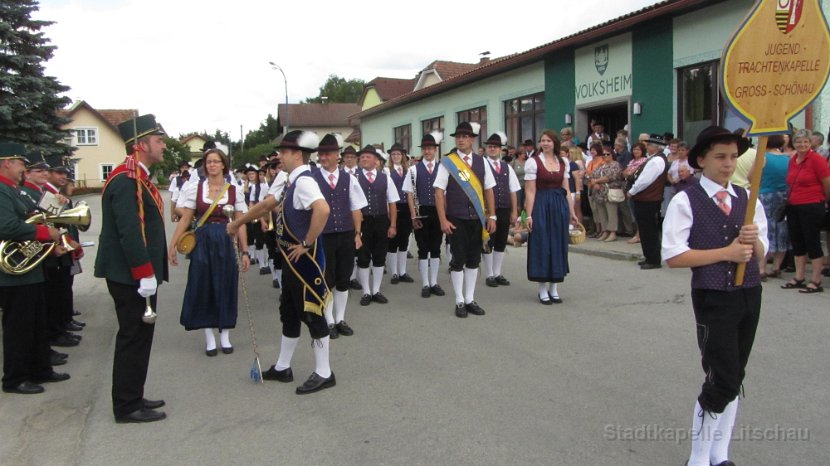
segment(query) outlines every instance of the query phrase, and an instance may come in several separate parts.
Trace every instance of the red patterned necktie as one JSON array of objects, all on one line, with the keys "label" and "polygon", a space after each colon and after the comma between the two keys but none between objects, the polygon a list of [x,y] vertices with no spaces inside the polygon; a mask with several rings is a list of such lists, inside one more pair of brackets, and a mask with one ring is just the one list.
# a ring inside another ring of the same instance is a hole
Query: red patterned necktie
[{"label": "red patterned necktie", "polygon": [[398,171],[399,176],[403,176],[403,172],[402,167],[398,167],[397,171]]},{"label": "red patterned necktie", "polygon": [[496,163],[495,168],[496,174],[500,174],[501,168],[500,163]]},{"label": "red patterned necktie", "polygon": [[334,174],[330,174],[329,177],[329,184],[332,189],[334,189],[336,186],[335,182],[335,178]]},{"label": "red patterned necktie", "polygon": [[429,162],[427,165],[428,173],[431,174],[432,174],[433,169],[432,162]]},{"label": "red patterned necktie", "polygon": [[466,154],[463,158],[464,162],[468,165],[470,165],[470,160],[469,156],[466,156]]},{"label": "red patterned necktie", "polygon": [[370,183],[373,183],[374,181],[374,173],[372,172],[368,172],[366,175]]},{"label": "red patterned necktie", "polygon": [[728,216],[731,212],[731,207],[726,203],[726,199],[728,195],[729,195],[727,191],[723,190],[716,193],[715,196],[717,200],[718,207]]}]

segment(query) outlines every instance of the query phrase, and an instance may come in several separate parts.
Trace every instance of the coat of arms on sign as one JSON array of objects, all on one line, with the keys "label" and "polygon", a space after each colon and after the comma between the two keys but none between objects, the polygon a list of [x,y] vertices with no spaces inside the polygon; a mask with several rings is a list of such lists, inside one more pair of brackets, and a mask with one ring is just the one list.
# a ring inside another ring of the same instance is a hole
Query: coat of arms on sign
[{"label": "coat of arms on sign", "polygon": [[600,75],[603,75],[607,68],[608,64],[608,43],[600,46],[595,47],[594,55],[596,68]]}]

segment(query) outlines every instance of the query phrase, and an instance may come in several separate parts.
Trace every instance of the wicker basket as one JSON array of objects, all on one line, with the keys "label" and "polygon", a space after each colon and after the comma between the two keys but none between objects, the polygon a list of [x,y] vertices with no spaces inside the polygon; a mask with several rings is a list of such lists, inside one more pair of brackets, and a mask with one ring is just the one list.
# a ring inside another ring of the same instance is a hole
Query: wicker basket
[{"label": "wicker basket", "polygon": [[569,244],[576,245],[580,244],[584,242],[586,238],[586,230],[584,226],[579,222],[575,227],[575,228],[569,231]]}]

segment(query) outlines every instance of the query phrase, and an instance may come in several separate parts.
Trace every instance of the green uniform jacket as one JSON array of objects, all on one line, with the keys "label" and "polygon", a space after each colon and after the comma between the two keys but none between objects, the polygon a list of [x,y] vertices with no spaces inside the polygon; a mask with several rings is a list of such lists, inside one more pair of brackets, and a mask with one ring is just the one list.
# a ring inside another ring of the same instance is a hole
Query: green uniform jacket
[{"label": "green uniform jacket", "polygon": [[[45,227],[25,223],[30,209],[21,195],[21,188],[3,177],[0,181],[0,240],[24,241],[29,240],[42,239],[43,231],[46,231],[46,238],[48,238],[48,232]],[[0,287],[27,285],[44,282],[43,267],[39,265],[25,275],[11,275],[0,271]]]},{"label": "green uniform jacket", "polygon": [[166,241],[164,222],[159,208],[148,190],[142,187],[142,196],[144,205],[146,246],[141,234],[137,200],[137,180],[129,177],[125,174],[118,174],[109,182],[102,194],[102,221],[97,254],[94,269],[94,276],[129,285],[137,285],[139,280],[155,274],[159,284],[168,279],[168,271]]}]

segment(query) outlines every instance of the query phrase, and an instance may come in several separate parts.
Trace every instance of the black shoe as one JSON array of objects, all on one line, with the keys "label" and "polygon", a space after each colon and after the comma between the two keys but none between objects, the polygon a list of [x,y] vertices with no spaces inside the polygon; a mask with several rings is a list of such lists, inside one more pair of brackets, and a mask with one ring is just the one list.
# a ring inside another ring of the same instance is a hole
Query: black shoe
[{"label": "black shoe", "polygon": [[42,393],[46,390],[40,385],[29,382],[23,382],[18,385],[14,387],[3,387],[2,391],[8,393],[25,394],[37,394]]},{"label": "black shoe", "polygon": [[646,262],[645,260],[640,260],[642,261],[638,261],[637,264],[639,266],[641,266],[647,263]]},{"label": "black shoe", "polygon": [[234,351],[233,345],[229,347],[222,347],[221,349],[223,354],[232,354]]},{"label": "black shoe", "polygon": [[485,315],[485,311],[474,301],[472,301],[472,302],[465,304],[465,306],[469,314],[477,315],[478,316]]},{"label": "black shoe", "polygon": [[87,324],[84,322],[73,319],[71,319],[70,322],[71,322],[82,327],[85,327]]},{"label": "black shoe", "polygon": [[400,282],[409,283],[413,283],[414,281],[414,279],[410,276],[407,274],[403,274],[398,276],[398,278]]},{"label": "black shoe", "polygon": [[643,270],[659,269],[662,268],[662,265],[658,263],[659,264],[655,264],[645,263],[639,267]]},{"label": "black shoe", "polygon": [[79,342],[82,340],[82,336],[81,336],[77,334],[71,333],[67,331],[63,334],[66,335],[68,339],[69,338]]},{"label": "black shoe", "polygon": [[546,305],[551,305],[554,303],[553,302],[548,294],[546,297],[547,299],[537,295],[538,298],[541,304]]},{"label": "black shoe", "polygon": [[116,423],[142,423],[158,421],[165,419],[167,415],[163,412],[155,411],[151,409],[141,408],[133,412],[123,416],[117,416],[115,419]]},{"label": "black shoe", "polygon": [[260,267],[259,274],[262,275],[267,275],[271,273],[271,271],[269,267]]},{"label": "black shoe", "polygon": [[445,291],[440,287],[441,286],[437,284],[430,287],[430,291],[433,295],[440,296],[445,296]]},{"label": "black shoe", "polygon": [[552,303],[559,304],[563,302],[563,300],[558,296],[551,296],[551,299]]},{"label": "black shoe", "polygon": [[465,304],[461,303],[456,303],[455,308],[455,313],[456,317],[462,318],[466,318],[468,316],[468,312]]},{"label": "black shoe", "polygon": [[421,297],[424,298],[429,298],[431,295],[431,290],[429,286],[423,286],[421,292]]},{"label": "black shoe", "polygon": [[262,373],[262,378],[265,380],[273,380],[286,383],[291,382],[294,380],[292,371],[290,367],[283,370],[276,370],[273,364],[268,370]]},{"label": "black shoe", "polygon": [[334,324],[329,324],[331,325],[328,325],[330,339],[337,339],[339,336],[338,330]]},{"label": "black shoe", "polygon": [[83,330],[84,327],[77,324],[72,321],[69,322],[65,324],[65,329],[68,331],[79,331]]},{"label": "black shoe", "polygon": [[53,366],[58,366],[63,365],[67,363],[67,359],[58,357],[56,354],[51,354],[50,357],[50,365]]},{"label": "black shoe", "polygon": [[70,356],[69,355],[65,353],[55,351],[55,350],[50,348],[50,356],[53,356],[60,359],[66,359]]},{"label": "black shoe", "polygon": [[371,300],[378,303],[384,304],[388,303],[388,299],[381,293],[379,292],[372,295]]},{"label": "black shoe", "polygon": [[730,460],[728,460],[713,466],[736,466],[736,464]]},{"label": "black shoe", "polygon": [[368,294],[364,294],[361,298],[360,301],[360,305],[363,306],[368,306],[372,301],[372,296]]},{"label": "black shoe", "polygon": [[213,357],[217,355],[218,353],[217,347],[213,349],[204,351],[206,352],[204,353],[209,357]]},{"label": "black shoe", "polygon": [[71,347],[78,346],[79,340],[72,338],[64,334],[49,342],[49,346],[62,347]]},{"label": "black shoe", "polygon": [[157,409],[162,407],[166,405],[165,401],[163,400],[149,400],[142,398],[142,403],[145,409]]},{"label": "black shoe", "polygon": [[362,287],[358,280],[354,279],[351,279],[349,285],[351,289],[357,290],[361,290],[363,288]]},{"label": "black shoe", "polygon": [[52,373],[45,377],[32,378],[32,382],[36,384],[51,383],[64,381],[70,379],[70,375],[66,373],[58,373],[53,371]]},{"label": "black shoe", "polygon": [[280,288],[280,284],[278,279],[273,279],[272,284],[273,288],[278,289]]},{"label": "black shoe", "polygon": [[341,321],[335,325],[336,328],[339,333],[340,334],[344,336],[352,336],[354,333],[353,329],[344,321]]},{"label": "black shoe", "polygon": [[498,275],[500,276],[496,276],[495,279],[498,284],[502,286],[509,286],[510,284],[510,282],[502,275]]},{"label": "black shoe", "polygon": [[391,278],[390,283],[394,285],[394,284],[398,284],[400,280],[399,281],[399,277],[397,274],[393,274]]},{"label": "black shoe", "polygon": [[304,384],[296,388],[296,393],[299,395],[313,393],[336,385],[336,381],[334,373],[331,373],[330,377],[326,378],[321,377],[315,371]]},{"label": "black shoe", "polygon": [[485,281],[486,285],[489,287],[498,287],[498,283],[495,278],[496,277],[487,277]]}]

